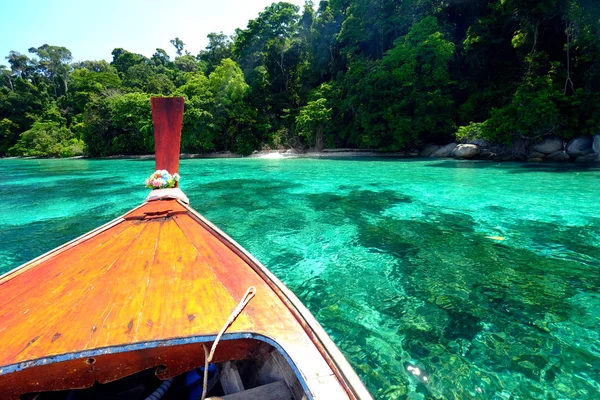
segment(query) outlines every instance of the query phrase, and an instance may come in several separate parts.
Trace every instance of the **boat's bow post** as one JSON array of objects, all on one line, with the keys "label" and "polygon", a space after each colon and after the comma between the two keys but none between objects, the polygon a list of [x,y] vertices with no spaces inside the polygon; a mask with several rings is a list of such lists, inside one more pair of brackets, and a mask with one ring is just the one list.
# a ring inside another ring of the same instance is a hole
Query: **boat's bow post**
[{"label": "boat's bow post", "polygon": [[[165,170],[172,175],[178,173],[179,169],[180,147],[182,125],[184,106],[184,97],[173,97],[169,98],[161,97],[154,97],[150,99],[152,110],[152,117],[154,128],[155,152],[155,164],[156,170]],[[168,199],[180,199],[186,203],[190,203],[185,194],[179,189],[177,181],[174,188],[152,190],[145,201]]]}]

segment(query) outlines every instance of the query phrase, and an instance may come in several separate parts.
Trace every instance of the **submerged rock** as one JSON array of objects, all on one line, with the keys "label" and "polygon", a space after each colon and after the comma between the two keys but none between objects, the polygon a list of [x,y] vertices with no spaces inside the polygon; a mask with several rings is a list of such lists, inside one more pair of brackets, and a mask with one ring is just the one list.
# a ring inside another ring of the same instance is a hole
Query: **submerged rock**
[{"label": "submerged rock", "polygon": [[550,161],[559,161],[557,162],[563,161],[567,161],[570,159],[569,155],[565,152],[561,150],[548,155],[546,159]]},{"label": "submerged rock", "polygon": [[448,157],[457,146],[457,144],[455,143],[451,143],[447,145],[442,147],[441,147],[436,151],[429,156],[431,157]]},{"label": "submerged rock", "polygon": [[563,139],[556,137],[550,137],[545,139],[540,143],[534,146],[533,149],[536,152],[546,154],[551,154],[563,150]]},{"label": "submerged rock", "polygon": [[585,156],[593,152],[592,148],[593,140],[591,136],[581,136],[583,137],[578,137],[571,140],[568,144],[566,150],[569,155],[573,157]]},{"label": "submerged rock", "polygon": [[428,157],[430,156],[437,151],[440,147],[440,146],[434,144],[430,144],[428,145],[427,145],[420,151],[419,156],[424,157]]},{"label": "submerged rock", "polygon": [[474,157],[480,154],[480,149],[478,145],[472,144],[460,144],[452,151],[451,155],[457,158],[461,158],[466,159]]}]

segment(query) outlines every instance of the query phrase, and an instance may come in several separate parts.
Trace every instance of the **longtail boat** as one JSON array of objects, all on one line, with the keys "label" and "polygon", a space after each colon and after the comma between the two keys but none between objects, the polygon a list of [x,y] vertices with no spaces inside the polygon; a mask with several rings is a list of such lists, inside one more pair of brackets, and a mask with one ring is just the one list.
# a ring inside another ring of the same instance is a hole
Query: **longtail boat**
[{"label": "longtail boat", "polygon": [[[151,191],[144,203],[124,215],[11,271],[0,278],[0,399],[14,400],[21,399],[196,399],[210,397],[228,400],[247,399],[372,399],[352,368],[324,330],[293,293],[264,266],[232,239],[190,207],[188,199],[179,187]],[[178,173],[180,141],[184,103],[182,98],[152,98],[151,102],[155,132],[156,169]]]}]

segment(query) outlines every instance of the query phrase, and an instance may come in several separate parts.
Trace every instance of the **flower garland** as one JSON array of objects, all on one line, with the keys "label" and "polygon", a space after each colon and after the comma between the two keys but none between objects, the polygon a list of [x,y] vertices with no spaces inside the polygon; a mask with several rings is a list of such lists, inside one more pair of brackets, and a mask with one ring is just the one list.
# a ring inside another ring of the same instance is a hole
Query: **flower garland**
[{"label": "flower garland", "polygon": [[179,174],[175,173],[172,176],[167,170],[156,170],[150,177],[145,180],[145,187],[152,189],[174,188],[180,179]]}]

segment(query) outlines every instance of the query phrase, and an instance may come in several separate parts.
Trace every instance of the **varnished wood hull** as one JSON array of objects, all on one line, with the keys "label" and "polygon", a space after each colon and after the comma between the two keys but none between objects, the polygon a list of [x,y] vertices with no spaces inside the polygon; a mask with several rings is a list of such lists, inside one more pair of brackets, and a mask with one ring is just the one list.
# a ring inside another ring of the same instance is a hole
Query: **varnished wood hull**
[{"label": "varnished wood hull", "polygon": [[249,286],[257,287],[256,295],[228,330],[217,348],[214,361],[242,359],[263,349],[265,344],[275,347],[290,363],[309,397],[321,399],[367,399],[371,397],[345,359],[311,314],[286,287],[252,256],[181,200],[165,199],[147,202],[118,219],[15,270],[0,279],[0,390],[2,398],[17,399],[22,393],[90,387],[94,382],[109,382],[149,368],[161,366],[159,376],[162,380],[204,364],[202,343],[211,343]]}]

